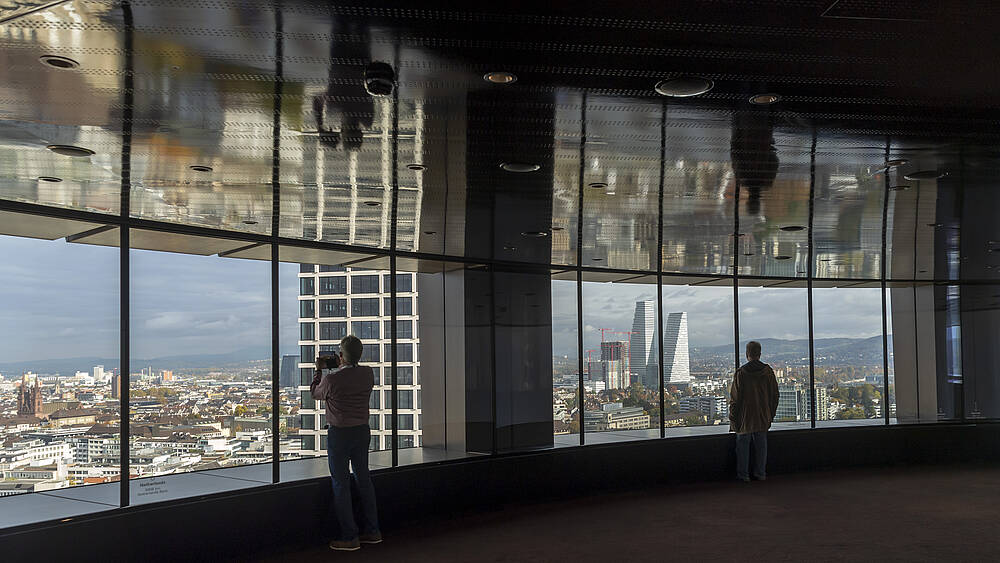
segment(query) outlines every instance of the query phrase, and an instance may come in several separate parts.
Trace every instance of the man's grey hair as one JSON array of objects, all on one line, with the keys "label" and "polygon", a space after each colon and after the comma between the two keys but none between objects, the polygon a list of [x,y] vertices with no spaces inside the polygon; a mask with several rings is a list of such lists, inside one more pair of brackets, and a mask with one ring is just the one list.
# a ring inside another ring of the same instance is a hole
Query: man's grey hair
[{"label": "man's grey hair", "polygon": [[749,341],[746,346],[746,353],[749,358],[757,360],[761,357],[761,344],[757,341]]},{"label": "man's grey hair", "polygon": [[356,364],[361,358],[363,350],[363,345],[360,339],[353,335],[347,335],[340,341],[340,349],[345,363]]}]

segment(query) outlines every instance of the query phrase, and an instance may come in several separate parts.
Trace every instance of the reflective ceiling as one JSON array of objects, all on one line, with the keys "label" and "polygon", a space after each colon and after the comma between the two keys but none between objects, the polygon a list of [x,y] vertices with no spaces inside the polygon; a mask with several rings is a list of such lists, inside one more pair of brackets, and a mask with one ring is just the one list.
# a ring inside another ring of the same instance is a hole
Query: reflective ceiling
[{"label": "reflective ceiling", "polygon": [[[121,213],[123,184],[132,217],[270,236],[277,187],[279,237],[402,251],[406,254],[652,272],[696,275],[793,278],[847,280],[905,280],[991,280],[1000,275],[1000,196],[992,184],[1000,165],[998,75],[990,71],[999,46],[999,3],[867,0],[696,1],[676,3],[524,3],[478,7],[431,2],[418,9],[387,1],[347,7],[306,1],[194,0],[0,2],[0,199],[114,215]],[[365,67],[374,60],[389,63],[397,72],[397,89],[392,96],[369,96],[364,85]],[[689,75],[708,78],[715,88],[696,97],[664,97],[653,89],[660,80]],[[45,148],[53,144],[86,147],[94,155],[67,158]],[[52,55],[79,62],[76,68],[55,68],[39,59]],[[483,79],[488,72],[511,72],[517,81],[499,85]],[[501,163],[538,165],[537,171],[520,173],[501,170]],[[775,104],[752,104],[749,97],[766,92],[781,97]]]}]

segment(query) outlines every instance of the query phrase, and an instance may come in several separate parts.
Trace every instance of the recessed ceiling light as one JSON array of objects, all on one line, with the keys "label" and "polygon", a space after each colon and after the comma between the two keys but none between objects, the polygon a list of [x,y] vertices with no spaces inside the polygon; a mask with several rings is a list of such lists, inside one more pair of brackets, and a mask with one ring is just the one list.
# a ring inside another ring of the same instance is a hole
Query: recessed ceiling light
[{"label": "recessed ceiling light", "polygon": [[411,163],[406,166],[408,170],[415,171],[422,171],[426,169],[424,165],[416,163]]},{"label": "recessed ceiling light", "polygon": [[706,93],[714,87],[714,83],[712,80],[696,76],[683,76],[664,80],[657,83],[654,88],[657,93],[665,96],[674,97],[688,97],[695,96]]},{"label": "recessed ceiling light", "polygon": [[778,255],[774,257],[776,261],[777,260],[787,260],[791,259],[791,256],[785,255]]},{"label": "recessed ceiling light", "polygon": [[548,232],[542,231],[524,231],[526,232],[521,232],[521,236],[532,238],[540,238],[548,236]]},{"label": "recessed ceiling light", "polygon": [[86,148],[68,145],[63,145],[53,144],[46,147],[49,150],[60,155],[72,157],[89,157],[95,154],[95,152]]},{"label": "recessed ceiling light", "polygon": [[500,164],[500,167],[507,172],[522,173],[534,172],[542,168],[539,164],[520,162],[505,162]]},{"label": "recessed ceiling light", "polygon": [[768,105],[776,103],[781,100],[781,96],[777,94],[771,93],[766,93],[762,94],[758,94],[753,96],[749,99],[750,103],[758,105]]},{"label": "recessed ceiling light", "polygon": [[483,77],[483,79],[494,84],[511,84],[517,81],[517,77],[512,73],[503,71],[487,72]]},{"label": "recessed ceiling light", "polygon": [[894,167],[901,166],[907,164],[910,160],[903,158],[895,158],[893,159],[887,159],[885,162],[886,167]]},{"label": "recessed ceiling light", "polygon": [[801,231],[805,229],[805,227],[800,225],[789,225],[787,226],[780,227],[780,231],[790,232],[794,232]]},{"label": "recessed ceiling light", "polygon": [[64,181],[61,178],[49,176],[42,176],[38,178],[38,180],[44,182],[56,183]]},{"label": "recessed ceiling light", "polygon": [[39,58],[40,62],[50,67],[65,70],[75,69],[79,67],[79,63],[72,59],[65,57],[54,55],[44,55]]},{"label": "recessed ceiling light", "polygon": [[898,186],[893,186],[889,187],[890,192],[891,191],[903,191],[907,190],[911,187],[907,185],[896,185]]},{"label": "recessed ceiling light", "polygon": [[588,184],[588,187],[598,189],[604,189],[608,187],[608,184],[605,182],[593,182]]},{"label": "recessed ceiling light", "polygon": [[371,207],[377,207],[381,205],[381,202],[377,201],[366,201],[365,200],[364,205]]},{"label": "recessed ceiling light", "polygon": [[213,168],[209,166],[203,165],[192,165],[188,167],[190,170],[198,172],[212,172]]},{"label": "recessed ceiling light", "polygon": [[560,231],[564,230],[564,227],[558,226],[552,226],[551,229],[553,231]]},{"label": "recessed ceiling light", "polygon": [[927,270],[919,270],[918,273],[927,273]]},{"label": "recessed ceiling light", "polygon": [[949,173],[936,170],[925,170],[913,172],[908,174],[904,174],[904,178],[908,180],[932,180],[941,178],[947,175]]},{"label": "recessed ceiling light", "polygon": [[600,258],[592,258],[592,261],[601,261],[604,259]]}]

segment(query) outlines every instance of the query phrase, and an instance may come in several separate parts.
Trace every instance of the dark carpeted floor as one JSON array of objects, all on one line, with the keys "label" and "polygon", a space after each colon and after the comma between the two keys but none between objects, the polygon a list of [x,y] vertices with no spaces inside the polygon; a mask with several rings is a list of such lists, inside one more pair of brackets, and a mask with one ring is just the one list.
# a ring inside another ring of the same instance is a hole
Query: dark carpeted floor
[{"label": "dark carpeted floor", "polygon": [[348,553],[330,551],[324,543],[306,551],[287,553],[266,559],[272,561],[507,561],[511,562],[600,561],[615,563],[638,561],[949,561],[1000,561],[1000,467],[930,467],[847,470],[775,476],[764,482],[705,483],[535,505],[522,505],[447,521],[434,521],[386,535],[384,543]]}]

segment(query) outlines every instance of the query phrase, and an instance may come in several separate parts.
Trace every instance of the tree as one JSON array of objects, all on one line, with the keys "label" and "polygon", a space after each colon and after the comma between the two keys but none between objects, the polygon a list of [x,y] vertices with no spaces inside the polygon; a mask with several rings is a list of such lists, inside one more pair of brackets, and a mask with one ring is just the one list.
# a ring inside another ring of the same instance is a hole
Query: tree
[{"label": "tree", "polygon": [[247,413],[247,409],[245,405],[237,405],[234,410],[234,416],[242,417],[243,416]]},{"label": "tree", "polygon": [[865,414],[865,410],[861,407],[849,407],[844,409],[843,409],[837,413],[837,419],[845,420],[850,419],[857,419],[866,418]]}]

